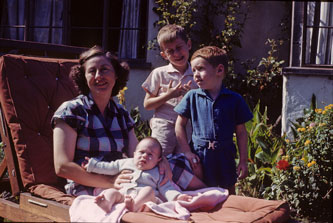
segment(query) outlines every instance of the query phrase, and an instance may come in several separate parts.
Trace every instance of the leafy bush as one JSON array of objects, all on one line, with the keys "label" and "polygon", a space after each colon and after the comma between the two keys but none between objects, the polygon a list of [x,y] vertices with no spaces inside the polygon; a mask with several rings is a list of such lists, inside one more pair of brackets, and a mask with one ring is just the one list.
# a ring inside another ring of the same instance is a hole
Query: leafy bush
[{"label": "leafy bush", "polygon": [[274,171],[271,197],[275,199],[286,199],[289,203],[296,213],[296,218],[307,218],[312,221],[324,221],[322,222],[332,221],[332,163],[333,141],[333,103],[322,109],[315,108],[314,103],[311,108],[304,111],[304,117],[297,119],[297,123],[293,123],[294,136],[294,140],[287,140],[286,154],[280,158]]},{"label": "leafy bush", "polygon": [[282,103],[282,68],[285,61],[280,59],[280,47],[285,43],[281,40],[269,39],[264,43],[270,47],[266,56],[261,58],[257,66],[253,67],[254,60],[249,60],[246,62],[242,63],[244,67],[247,71],[247,75],[243,76],[238,75],[238,80],[237,81],[227,76],[225,81],[230,88],[243,95],[251,108],[254,108],[256,104],[260,101],[262,106],[261,110],[262,114],[266,108],[267,109],[268,123],[273,125],[273,129],[275,133],[280,135],[280,119]]},{"label": "leafy bush", "polygon": [[136,136],[139,141],[144,138],[151,135],[151,131],[148,120],[144,120],[142,119],[140,114],[139,109],[138,107],[133,108],[135,109],[131,109],[130,114],[133,119],[135,123],[135,127],[134,129]]},{"label": "leafy bush", "polygon": [[249,176],[242,180],[237,183],[237,194],[260,198],[266,198],[265,193],[265,188],[270,187],[272,180],[271,181],[272,169],[275,164],[281,148],[283,144],[282,140],[280,136],[275,136],[272,132],[272,125],[267,124],[267,109],[266,107],[263,114],[261,114],[260,109],[260,100],[255,107],[253,111],[254,116],[252,120],[246,123],[246,126],[248,134],[248,150],[249,164],[248,162]]},{"label": "leafy bush", "polygon": [[[136,136],[139,141],[145,137],[150,136],[151,134],[151,130],[148,121],[141,118],[141,115],[138,107],[134,107],[136,108],[132,108],[130,112],[130,116],[133,118],[135,125],[134,129]],[[117,96],[118,102],[124,106],[125,108],[125,101],[126,103],[125,96],[125,92],[128,88],[126,86],[121,90],[120,90]]]}]

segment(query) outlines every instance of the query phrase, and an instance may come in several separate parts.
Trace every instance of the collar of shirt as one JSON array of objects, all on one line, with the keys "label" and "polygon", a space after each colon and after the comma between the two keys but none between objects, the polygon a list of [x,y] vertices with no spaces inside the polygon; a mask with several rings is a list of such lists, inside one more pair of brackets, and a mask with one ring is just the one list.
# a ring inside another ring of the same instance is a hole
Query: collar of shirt
[{"label": "collar of shirt", "polygon": [[[200,88],[198,90],[198,94],[208,98],[212,100],[210,95],[209,95],[208,91]],[[222,87],[218,96],[216,99],[218,99],[221,95],[226,94],[232,94],[232,91],[231,91],[227,89],[223,86]]]},{"label": "collar of shirt", "polygon": [[[83,100],[86,106],[88,106],[85,108],[92,111],[95,110],[97,108],[97,104],[96,106],[95,102],[92,97],[91,93],[89,93],[88,96],[83,96]],[[112,117],[118,114],[118,111],[115,106],[116,106],[113,101],[114,100],[109,100],[109,102],[106,109],[107,114],[111,116]],[[100,112],[98,109],[97,110]]]},{"label": "collar of shirt", "polygon": [[[178,71],[170,62],[166,68],[166,71],[169,73],[176,73],[180,75],[181,75],[179,71]],[[191,66],[189,62],[187,63],[188,65],[187,70],[185,72],[182,76],[184,76],[181,78],[184,78],[186,76],[193,76],[193,74]]]}]

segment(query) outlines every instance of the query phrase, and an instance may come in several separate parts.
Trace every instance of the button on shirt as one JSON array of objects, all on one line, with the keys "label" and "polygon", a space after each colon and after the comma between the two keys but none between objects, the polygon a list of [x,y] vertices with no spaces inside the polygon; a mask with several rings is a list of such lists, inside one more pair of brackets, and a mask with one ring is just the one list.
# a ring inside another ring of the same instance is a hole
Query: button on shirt
[{"label": "button on shirt", "polygon": [[193,128],[192,140],[195,145],[197,140],[198,139],[213,141],[218,141],[219,145],[223,147],[223,145],[230,147],[227,145],[233,144],[233,135],[236,125],[242,124],[252,119],[252,114],[249,109],[243,98],[238,94],[223,87],[222,88],[218,96],[214,101],[206,91],[200,88],[198,89],[192,90],[187,93],[179,104],[174,109],[177,113],[191,120]]},{"label": "button on shirt", "polygon": [[[165,66],[159,67],[153,70],[142,85],[143,89],[150,94],[157,97],[166,93],[169,86],[170,81],[173,80],[172,87],[174,87],[180,82],[185,85],[188,81],[192,80],[191,87],[192,89],[199,88],[193,80],[193,73],[190,65],[188,62],[188,68],[183,75],[171,64],[171,63]],[[179,97],[170,99],[164,104],[159,107],[155,110],[154,117],[161,118],[175,122],[178,114],[174,111],[174,107],[180,102],[183,97],[181,96]]]}]

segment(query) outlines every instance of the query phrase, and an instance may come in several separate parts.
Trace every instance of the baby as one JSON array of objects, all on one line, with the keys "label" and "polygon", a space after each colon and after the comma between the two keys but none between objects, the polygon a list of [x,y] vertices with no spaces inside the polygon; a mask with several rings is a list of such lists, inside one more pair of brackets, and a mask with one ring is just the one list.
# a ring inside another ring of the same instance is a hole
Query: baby
[{"label": "baby", "polygon": [[144,203],[149,201],[156,202],[156,197],[158,196],[168,201],[178,200],[191,201],[192,196],[186,194],[182,194],[179,188],[174,183],[169,181],[161,186],[160,183],[164,177],[159,172],[157,165],[161,159],[162,149],[158,140],[152,137],[146,137],[139,142],[134,153],[134,157],[130,158],[122,159],[110,162],[99,161],[95,158],[86,158],[87,162],[81,166],[89,172],[111,175],[115,175],[126,169],[133,171],[132,175],[132,179],[130,183],[123,183],[122,187],[119,191],[113,188],[106,189],[96,197],[95,201],[106,213],[110,212],[114,204],[124,202],[127,209],[134,212],[145,211]]}]

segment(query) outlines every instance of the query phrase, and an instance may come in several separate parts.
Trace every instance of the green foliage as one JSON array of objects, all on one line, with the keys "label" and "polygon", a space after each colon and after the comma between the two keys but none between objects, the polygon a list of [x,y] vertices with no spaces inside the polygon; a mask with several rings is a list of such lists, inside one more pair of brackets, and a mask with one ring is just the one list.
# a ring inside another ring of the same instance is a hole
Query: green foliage
[{"label": "green foliage", "polygon": [[254,59],[248,60],[242,64],[247,71],[247,75],[227,76],[224,82],[228,87],[241,94],[246,100],[251,108],[254,108],[259,101],[261,102],[260,112],[267,112],[267,117],[268,123],[273,125],[273,132],[280,135],[280,129],[279,122],[281,117],[282,97],[282,67],[285,61],[279,59],[279,48],[284,44],[282,40],[278,41],[273,39],[268,39],[265,44],[270,46],[266,56],[261,59],[256,67],[252,68],[254,63]]},{"label": "green foliage", "polygon": [[[167,24],[177,24],[183,27],[187,32],[192,40],[192,52],[204,46],[211,45],[215,45],[225,49],[230,53],[234,45],[235,46],[241,47],[240,40],[242,32],[246,19],[247,11],[242,9],[242,5],[246,5],[245,1],[238,0],[234,1],[222,0],[218,1],[212,0],[155,0],[156,7],[154,8],[154,12],[159,16],[159,20],[154,24],[159,28]],[[222,17],[224,20],[224,27],[220,31],[216,26],[216,19]],[[151,49],[156,43],[156,41],[150,41]],[[205,30],[205,35],[201,35],[203,30]]]},{"label": "green foliage", "polygon": [[[279,61],[278,59],[277,61],[278,46],[280,46],[283,44],[283,40],[277,41],[273,39],[268,39],[266,43],[264,44],[268,45],[269,44],[271,48],[268,52],[268,56],[261,59],[258,65],[255,69],[250,69],[246,72],[248,73],[247,84],[259,88],[261,92],[264,88],[270,87],[270,91],[273,86],[275,85],[271,86],[271,84],[275,77],[281,75],[282,69],[281,65],[286,61],[283,60]],[[277,85],[276,83],[273,84]]]},{"label": "green foliage", "polygon": [[288,167],[284,170],[276,169],[274,172],[272,190],[270,197],[276,199],[286,199],[295,210],[298,218],[307,218],[312,221],[322,221],[324,222],[331,221],[332,217],[332,164],[333,142],[333,104],[326,106],[325,109],[317,109],[313,102],[311,108],[304,111],[304,116],[298,119],[293,125],[295,136],[294,140],[287,140],[286,155],[281,160],[288,161]]},{"label": "green foliage", "polygon": [[133,119],[135,123],[135,127],[134,129],[136,136],[139,141],[144,138],[151,135],[151,130],[149,126],[149,122],[147,120],[143,120],[141,117],[138,106],[137,108],[136,106],[135,108],[131,109],[130,114]]},{"label": "green foliage", "polygon": [[[153,11],[159,16],[159,20],[153,24],[159,28],[160,28],[168,24],[177,24],[181,26],[185,29],[187,33],[191,34],[191,28],[196,24],[195,20],[193,16],[196,11],[196,0],[155,0],[156,7],[153,8]],[[158,49],[158,45],[155,37],[155,39],[149,41],[148,45],[148,49]]]},{"label": "green foliage", "polygon": [[281,138],[276,136],[272,133],[272,126],[267,123],[267,112],[266,107],[263,114],[260,113],[260,103],[259,101],[253,111],[254,116],[252,120],[246,123],[246,127],[248,132],[248,153],[249,161],[248,165],[249,171],[249,176],[246,178],[238,182],[237,189],[237,193],[249,196],[261,198],[265,197],[265,188],[270,186],[272,181],[271,182],[272,169],[276,163],[277,158],[281,148],[283,146],[283,142]]},{"label": "green foliage", "polygon": [[[141,118],[141,115],[138,107],[134,107],[136,108],[132,108],[130,112],[130,115],[133,119],[135,124],[134,128],[135,134],[137,138],[139,141],[145,137],[151,135],[151,130],[148,121]],[[118,102],[124,106],[124,108],[126,103],[125,92],[128,88],[126,86],[121,90],[120,90],[117,96]]]},{"label": "green foliage", "polygon": [[161,19],[154,25],[159,25],[157,26],[161,27],[168,24],[177,24],[185,28],[186,27],[191,28],[195,23],[193,20],[193,14],[196,10],[194,6],[195,6],[195,4],[196,0],[155,0],[155,2],[159,7],[153,9],[155,13],[159,14],[162,19]]}]

